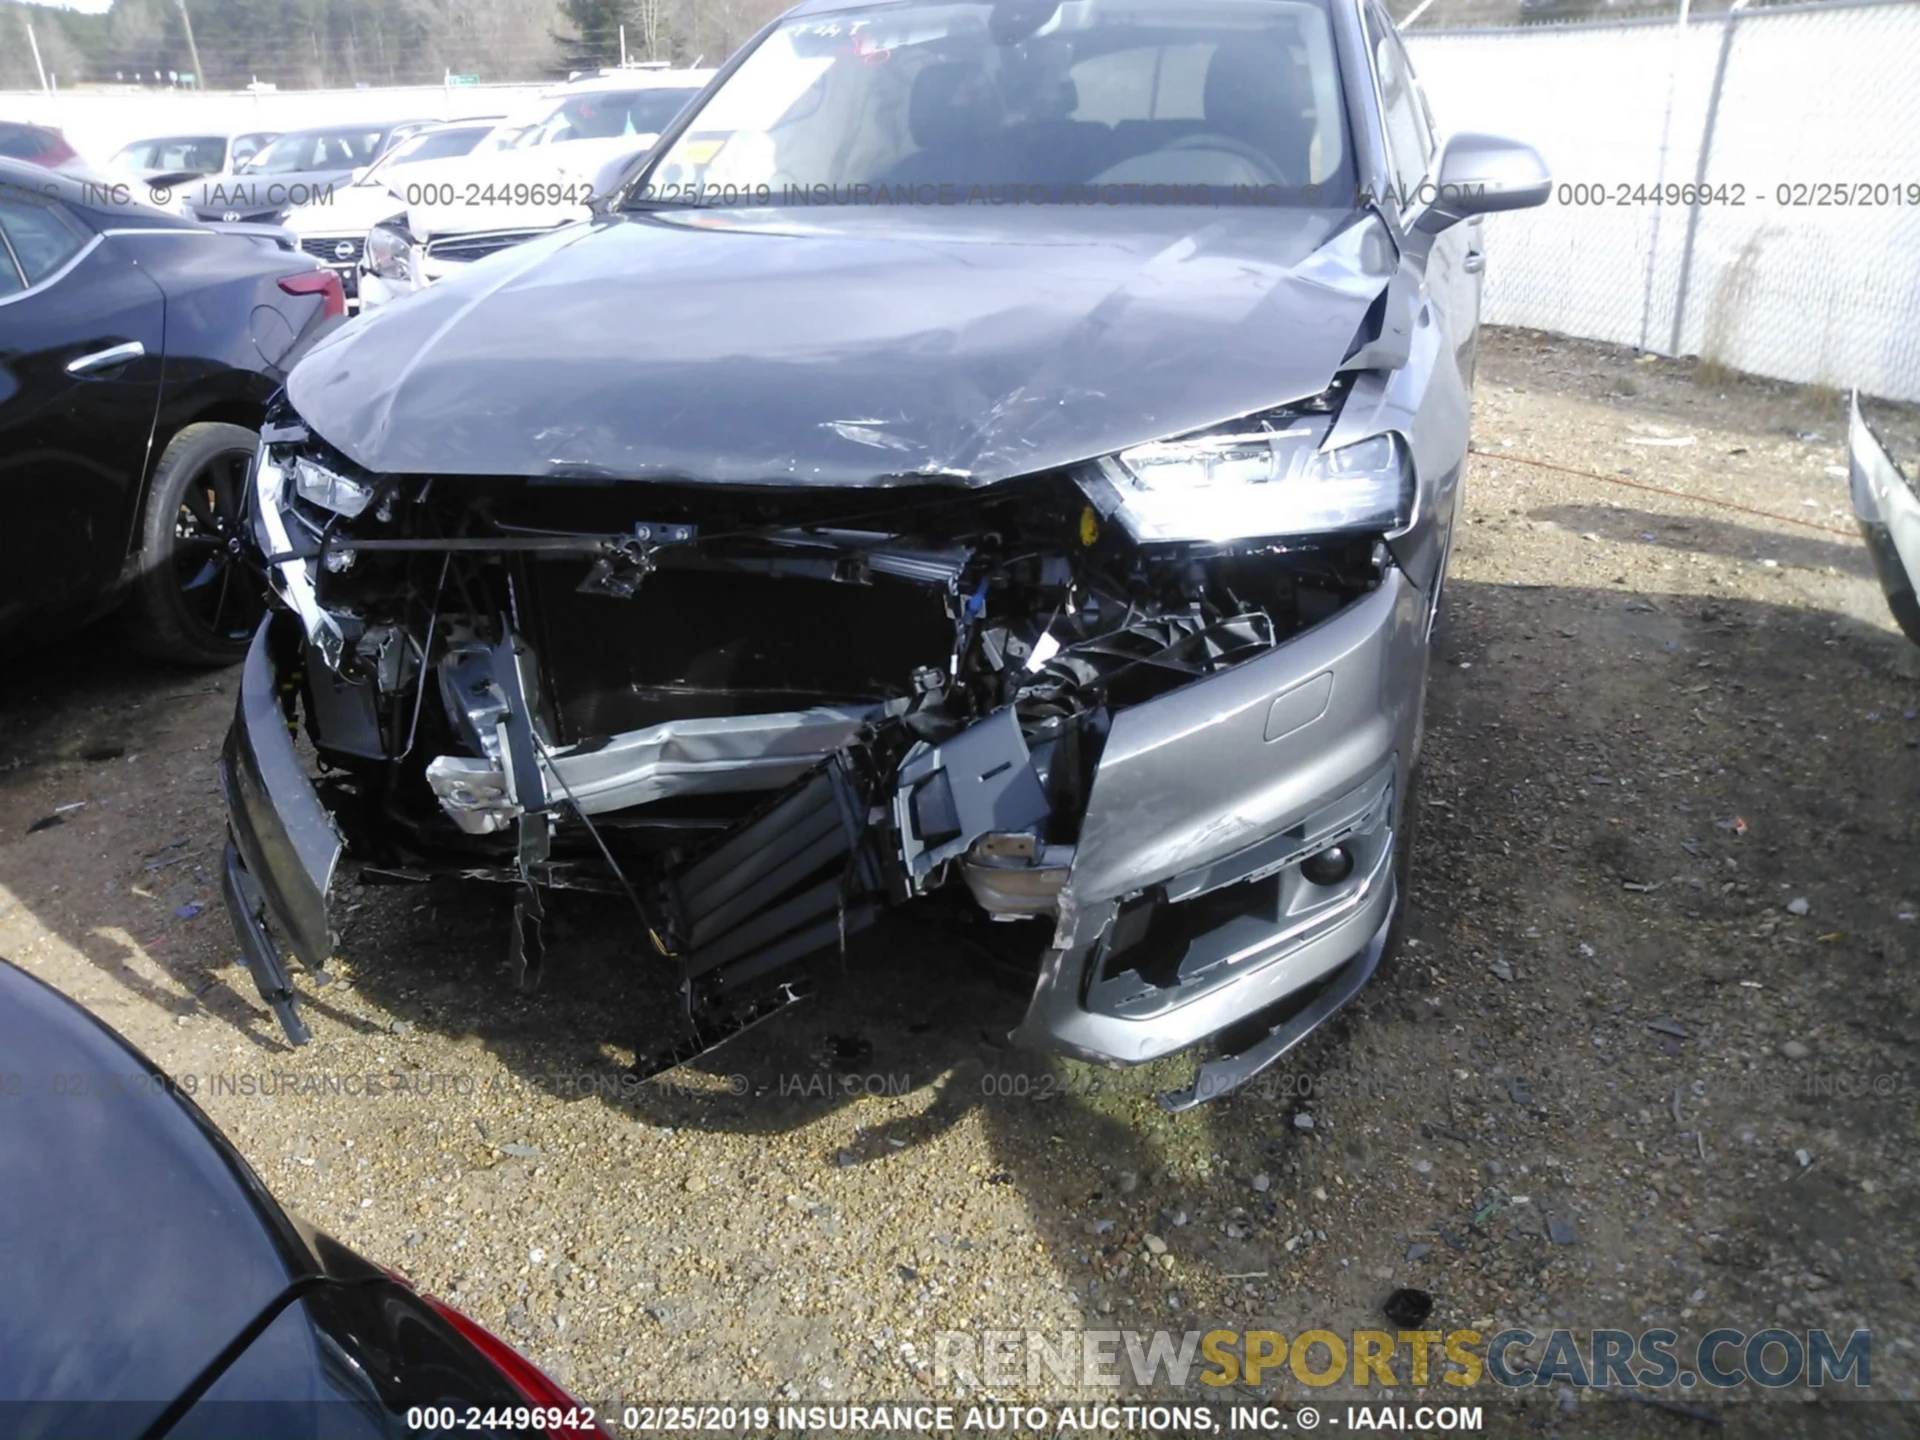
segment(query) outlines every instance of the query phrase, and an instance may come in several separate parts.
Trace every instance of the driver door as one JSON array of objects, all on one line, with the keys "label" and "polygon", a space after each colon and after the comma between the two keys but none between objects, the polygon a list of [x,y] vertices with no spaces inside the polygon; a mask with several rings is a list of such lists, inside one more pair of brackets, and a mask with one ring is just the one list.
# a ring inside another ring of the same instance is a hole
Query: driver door
[{"label": "driver door", "polygon": [[116,245],[50,196],[17,188],[0,190],[0,507],[0,629],[31,612],[71,608],[91,600],[115,581],[125,560],[160,397],[164,331],[164,298],[159,286]]}]

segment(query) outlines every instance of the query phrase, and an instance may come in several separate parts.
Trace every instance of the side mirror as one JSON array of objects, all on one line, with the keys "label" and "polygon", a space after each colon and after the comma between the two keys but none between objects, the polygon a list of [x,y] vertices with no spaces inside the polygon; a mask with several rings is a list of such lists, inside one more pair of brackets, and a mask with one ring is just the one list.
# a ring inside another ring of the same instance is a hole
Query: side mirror
[{"label": "side mirror", "polygon": [[1536,207],[1550,198],[1552,178],[1539,153],[1529,145],[1503,137],[1477,133],[1462,133],[1449,136],[1442,146],[1435,169],[1435,179],[1422,195],[1429,203],[1413,223],[1413,230],[1432,237],[1469,216]]}]

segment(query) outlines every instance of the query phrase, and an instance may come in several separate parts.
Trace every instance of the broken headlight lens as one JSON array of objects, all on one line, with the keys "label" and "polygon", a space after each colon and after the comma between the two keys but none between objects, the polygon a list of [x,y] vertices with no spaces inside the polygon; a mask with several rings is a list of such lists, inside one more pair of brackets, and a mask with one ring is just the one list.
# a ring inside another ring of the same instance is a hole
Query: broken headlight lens
[{"label": "broken headlight lens", "polygon": [[311,561],[298,557],[288,522],[289,511],[283,510],[289,488],[296,483],[290,474],[309,462],[296,458],[290,467],[270,446],[263,443],[254,463],[253,519],[257,542],[267,558],[270,584],[299,616],[309,641],[315,645],[327,665],[337,671],[345,648],[340,625],[318,602]]},{"label": "broken headlight lens", "polygon": [[304,457],[294,460],[292,478],[293,490],[298,497],[320,507],[349,518],[357,516],[364,511],[374,496],[371,485],[338,474]]},{"label": "broken headlight lens", "polygon": [[410,278],[410,261],[413,244],[412,238],[404,231],[392,225],[380,224],[373,227],[368,234],[364,248],[365,265],[374,273],[384,278],[394,280],[406,280]]},{"label": "broken headlight lens", "polygon": [[1412,522],[1414,479],[1407,447],[1397,434],[1383,434],[1330,450],[1320,449],[1325,428],[1302,424],[1282,429],[1234,431],[1138,446],[1100,461],[1099,470],[1119,519],[1136,541],[1222,542],[1235,539],[1357,531],[1397,532]]}]

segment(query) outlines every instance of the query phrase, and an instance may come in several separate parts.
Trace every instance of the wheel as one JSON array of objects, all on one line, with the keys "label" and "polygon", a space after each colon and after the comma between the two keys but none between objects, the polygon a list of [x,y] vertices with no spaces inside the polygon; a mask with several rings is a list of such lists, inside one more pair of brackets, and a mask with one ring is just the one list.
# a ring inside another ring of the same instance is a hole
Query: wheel
[{"label": "wheel", "polygon": [[128,642],[142,652],[160,658],[201,665],[226,665],[240,660],[264,613],[263,580],[242,558],[241,495],[258,441],[257,433],[236,425],[209,422],[186,426],[172,438],[156,469],[140,524],[137,569],[123,628]]}]

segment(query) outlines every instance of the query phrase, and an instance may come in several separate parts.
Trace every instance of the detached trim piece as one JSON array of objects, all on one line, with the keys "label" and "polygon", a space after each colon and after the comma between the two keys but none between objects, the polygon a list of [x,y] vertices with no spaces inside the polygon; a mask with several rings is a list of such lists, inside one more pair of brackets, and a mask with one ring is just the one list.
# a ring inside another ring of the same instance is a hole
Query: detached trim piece
[{"label": "detached trim piece", "polygon": [[280,951],[264,923],[264,908],[259,889],[245,868],[233,843],[229,841],[224,848],[221,891],[243,952],[243,958],[261,996],[275,1014],[289,1040],[296,1046],[306,1044],[311,1034],[297,1013],[297,997]]},{"label": "detached trim piece", "polygon": [[256,633],[245,662],[236,712],[217,769],[229,813],[230,859],[222,885],[229,916],[264,999],[274,1007],[292,1044],[304,1044],[308,1034],[293,1012],[293,993],[266,922],[281,934],[307,969],[321,971],[332,952],[333,940],[326,900],[342,850],[341,838],[299,760],[277,692],[279,676],[271,655],[272,615]]}]

